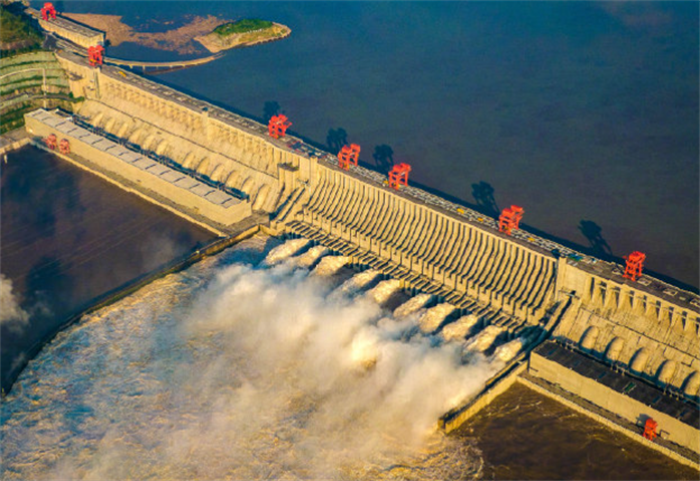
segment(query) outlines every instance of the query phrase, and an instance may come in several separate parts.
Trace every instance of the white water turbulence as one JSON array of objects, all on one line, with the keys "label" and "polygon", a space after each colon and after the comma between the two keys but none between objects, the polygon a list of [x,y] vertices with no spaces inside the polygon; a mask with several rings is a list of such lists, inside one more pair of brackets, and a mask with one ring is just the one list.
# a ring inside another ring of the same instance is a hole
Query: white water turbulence
[{"label": "white water turbulence", "polygon": [[311,267],[320,257],[325,256],[328,252],[328,248],[321,245],[313,247],[307,251],[300,255],[292,259],[294,263],[297,267]]},{"label": "white water turbulence", "polygon": [[459,340],[463,340],[475,327],[479,323],[479,318],[473,314],[468,314],[461,317],[455,321],[443,327],[439,335],[446,341]]},{"label": "white water turbulence", "polygon": [[394,313],[394,317],[399,318],[406,317],[417,312],[421,309],[433,299],[433,295],[424,293],[422,293],[413,297],[395,309]]},{"label": "white water turbulence", "polygon": [[379,277],[380,273],[373,269],[368,269],[355,275],[351,278],[344,282],[341,286],[336,289],[336,295],[351,295],[355,293],[371,283]]},{"label": "white water turbulence", "polygon": [[465,350],[476,352],[483,352],[489,349],[493,344],[496,339],[504,330],[504,328],[493,325],[488,325],[474,337],[469,339],[465,344]]},{"label": "white water turbulence", "polygon": [[505,363],[507,363],[518,355],[526,344],[526,340],[524,338],[520,337],[499,346],[495,349],[493,357]]},{"label": "white water turbulence", "polygon": [[267,238],[256,237],[179,273],[166,276],[63,332],[28,366],[3,404],[2,418],[3,456],[1,479],[435,479],[471,479],[479,476],[481,459],[476,448],[459,438],[446,437],[435,429],[439,416],[476,392],[503,365],[476,354],[464,365],[458,343],[437,344],[418,332],[407,338],[401,334],[416,324],[416,317],[397,320],[366,296],[329,296],[330,282],[286,263],[255,267],[263,257]]},{"label": "white water turbulence", "polygon": [[13,284],[11,280],[0,273],[0,324],[5,325],[16,331],[20,331],[28,325],[29,318],[29,314],[21,308],[18,300],[13,291]]},{"label": "white water turbulence", "polygon": [[267,265],[273,265],[294,255],[305,247],[310,243],[310,239],[301,238],[296,239],[291,239],[284,243],[272,249],[268,254],[264,262]]},{"label": "white water turbulence", "polygon": [[420,316],[419,325],[422,332],[427,333],[431,333],[437,330],[447,317],[456,310],[455,306],[448,303],[442,303],[428,309]]},{"label": "white water turbulence", "polygon": [[337,256],[329,255],[323,257],[317,266],[312,270],[312,275],[317,276],[331,276],[335,274],[343,267],[351,261],[350,257],[344,256]]},{"label": "white water turbulence", "polygon": [[367,291],[367,295],[377,303],[381,305],[388,300],[395,293],[401,289],[401,281],[394,279],[388,279],[380,282],[373,288]]}]

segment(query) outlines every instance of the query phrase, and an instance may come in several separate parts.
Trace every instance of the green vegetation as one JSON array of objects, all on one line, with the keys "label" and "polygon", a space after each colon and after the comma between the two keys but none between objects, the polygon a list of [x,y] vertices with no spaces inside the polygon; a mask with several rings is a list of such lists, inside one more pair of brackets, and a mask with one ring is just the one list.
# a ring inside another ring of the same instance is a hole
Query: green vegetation
[{"label": "green vegetation", "polygon": [[213,32],[223,37],[225,37],[233,34],[237,34],[269,28],[273,26],[273,22],[259,19],[243,19],[235,22],[226,23],[215,28]]},{"label": "green vegetation", "polygon": [[7,8],[0,7],[0,49],[3,57],[8,56],[9,53],[16,54],[20,51],[24,52],[37,49],[41,46],[42,35],[26,16],[10,12]]}]

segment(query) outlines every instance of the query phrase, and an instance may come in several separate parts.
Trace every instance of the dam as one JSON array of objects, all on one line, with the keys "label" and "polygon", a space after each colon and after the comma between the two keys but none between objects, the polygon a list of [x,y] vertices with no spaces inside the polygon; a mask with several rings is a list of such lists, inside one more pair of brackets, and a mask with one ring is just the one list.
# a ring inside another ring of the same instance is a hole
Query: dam
[{"label": "dam", "polygon": [[[90,169],[86,156],[109,172],[149,186],[133,187],[145,196],[169,198],[174,209],[224,233],[228,225],[250,215],[258,215],[273,233],[290,238],[304,238],[348,259],[357,269],[373,268],[411,294],[423,294],[446,313],[434,329],[453,322],[459,314],[473,314],[481,325],[501,328],[501,343],[523,338],[523,347],[481,394],[439,421],[446,431],[453,430],[477,411],[479,406],[505,389],[518,377],[583,398],[639,428],[649,417],[659,421],[661,439],[690,464],[694,462],[686,452],[699,453],[697,407],[700,384],[700,300],[698,296],[646,275],[633,282],[623,276],[622,266],[592,258],[517,228],[506,235],[495,220],[411,186],[392,189],[383,175],[355,165],[340,169],[337,157],[314,148],[291,135],[273,139],[263,125],[111,66],[92,68],[85,59],[63,51],[55,55],[68,76],[73,96],[85,98],[72,121],[43,110],[26,115],[27,130],[38,146],[51,136],[70,141],[70,150],[65,157]],[[194,212],[195,199],[188,188],[170,189],[170,183],[151,181],[147,171],[160,165],[127,173],[126,156],[146,163],[153,154],[178,165],[177,172],[190,172],[207,180],[202,189],[220,186],[216,198],[228,188],[243,195],[230,197],[237,213],[229,218],[204,203]],[[620,387],[595,381],[601,372],[586,369],[574,376],[577,367],[590,362],[629,380]],[[654,391],[636,406],[626,402],[638,384]],[[583,389],[584,380],[596,382],[597,390]]]}]

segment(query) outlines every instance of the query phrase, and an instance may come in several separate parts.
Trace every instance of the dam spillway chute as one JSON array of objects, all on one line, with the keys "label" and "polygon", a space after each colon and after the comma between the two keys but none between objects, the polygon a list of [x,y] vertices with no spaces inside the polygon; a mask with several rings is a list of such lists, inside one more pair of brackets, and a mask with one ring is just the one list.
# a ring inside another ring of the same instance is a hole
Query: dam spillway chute
[{"label": "dam spillway chute", "polygon": [[272,249],[267,255],[263,263],[265,265],[274,265],[294,255],[310,244],[311,240],[304,238],[295,238],[288,240],[284,243]]},{"label": "dam spillway chute", "polygon": [[624,347],[624,340],[616,336],[610,343],[606,351],[605,357],[611,361],[614,362],[618,360],[621,353]]},{"label": "dam spillway chute", "polygon": [[324,277],[336,274],[339,270],[350,262],[351,258],[346,256],[337,256],[329,255],[323,257],[317,266],[312,271],[311,275]]},{"label": "dam spillway chute", "polygon": [[588,351],[592,350],[595,346],[599,333],[599,328],[595,326],[590,326],[585,332],[582,337],[580,343],[580,347],[584,350]]},{"label": "dam spillway chute", "polygon": [[419,324],[421,331],[427,334],[432,333],[439,329],[444,323],[450,315],[451,315],[456,311],[456,307],[454,305],[447,303],[442,303],[426,310],[419,318]]},{"label": "dam spillway chute", "polygon": [[302,254],[296,256],[292,259],[296,266],[304,268],[310,268],[315,265],[318,260],[329,252],[328,248],[322,245],[316,245],[308,250]]},{"label": "dam spillway chute", "polygon": [[406,317],[419,311],[433,301],[434,295],[426,293],[419,293],[396,308],[393,314],[395,318],[399,318]]},{"label": "dam spillway chute", "polygon": [[643,373],[647,366],[648,361],[650,354],[649,349],[643,347],[638,350],[633,357],[630,365],[630,369],[634,372],[639,373]]},{"label": "dam spillway chute", "polygon": [[460,340],[464,340],[472,331],[479,322],[479,318],[476,314],[471,313],[461,317],[455,321],[444,326],[440,331],[440,335],[445,341]]},{"label": "dam spillway chute", "polygon": [[697,397],[700,393],[700,371],[695,371],[688,376],[684,382],[683,387],[683,391],[685,395],[692,397]]},{"label": "dam spillway chute", "polygon": [[400,290],[402,286],[400,280],[396,279],[388,279],[380,282],[374,287],[367,292],[367,297],[373,299],[379,306],[389,300],[393,294]]},{"label": "dam spillway chute", "polygon": [[380,277],[381,273],[374,269],[368,269],[355,275],[343,283],[337,290],[341,294],[348,295],[352,295],[370,285]]},{"label": "dam spillway chute", "polygon": [[670,384],[677,370],[678,364],[675,360],[666,359],[661,365],[658,370],[657,374],[657,378],[660,383],[664,385]]},{"label": "dam spillway chute", "polygon": [[504,328],[494,325],[488,325],[474,337],[466,341],[464,345],[464,351],[478,352],[482,353],[488,350],[494,343],[497,337],[501,335],[505,330]]},{"label": "dam spillway chute", "polygon": [[515,358],[523,349],[527,345],[527,340],[523,337],[519,337],[497,347],[494,352],[493,357],[505,363],[506,363]]},{"label": "dam spillway chute", "polygon": [[267,184],[263,184],[258,190],[254,200],[252,208],[254,211],[258,211],[263,210],[265,203],[268,198],[270,190],[270,186]]},{"label": "dam spillway chute", "polygon": [[229,187],[235,188],[239,177],[239,171],[235,169],[232,169],[226,178],[225,184],[228,188]]}]

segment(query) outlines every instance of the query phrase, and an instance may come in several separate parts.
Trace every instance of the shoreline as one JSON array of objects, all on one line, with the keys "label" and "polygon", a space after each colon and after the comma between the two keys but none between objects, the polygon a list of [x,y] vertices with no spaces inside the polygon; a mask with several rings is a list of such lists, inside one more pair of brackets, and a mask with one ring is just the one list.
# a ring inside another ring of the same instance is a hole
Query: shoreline
[{"label": "shoreline", "polygon": [[[284,39],[291,35],[292,30],[287,26],[274,22],[270,29],[278,29],[277,31],[280,35],[249,41],[245,40],[244,36],[262,31],[267,29],[253,31],[240,34],[235,34],[228,37],[224,40],[217,34],[213,32],[206,35],[197,36],[192,39],[197,41],[209,51],[215,53],[236,48],[248,47]],[[221,45],[226,42],[230,42],[230,45]]]}]

